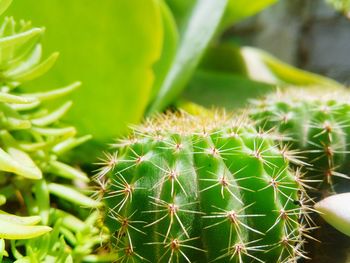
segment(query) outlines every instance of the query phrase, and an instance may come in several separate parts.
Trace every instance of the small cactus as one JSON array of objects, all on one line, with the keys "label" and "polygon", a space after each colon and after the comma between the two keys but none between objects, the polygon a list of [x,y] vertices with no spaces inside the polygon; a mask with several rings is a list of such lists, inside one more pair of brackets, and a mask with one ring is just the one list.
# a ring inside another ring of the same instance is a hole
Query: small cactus
[{"label": "small cactus", "polygon": [[313,90],[309,91],[289,91],[271,95],[261,100],[254,101],[250,111],[250,115],[256,122],[259,129],[268,130],[272,129],[286,136],[282,142],[285,151],[285,155],[292,153],[299,155],[300,159],[296,161],[299,165],[302,159],[310,165],[307,166],[307,176],[309,183],[319,189],[323,189],[327,191],[335,191],[335,185],[338,191],[343,191],[349,186],[350,178],[348,173],[350,162],[350,157],[349,153],[350,147],[350,96],[345,92],[328,92],[321,94]]},{"label": "small cactus", "polygon": [[281,150],[273,141],[275,135],[268,133],[259,133],[246,121],[233,121],[222,113],[217,113],[212,116],[196,117],[183,114],[170,114],[146,121],[144,125],[134,128],[131,137],[117,142],[115,146],[117,150],[112,154],[108,154],[96,178],[102,185],[107,185],[104,198],[108,212],[105,221],[113,236],[114,249],[119,253],[116,262],[296,262],[297,258],[306,257],[303,250],[304,237],[308,235],[308,198],[305,193],[303,179],[289,168],[289,161],[281,154]]}]

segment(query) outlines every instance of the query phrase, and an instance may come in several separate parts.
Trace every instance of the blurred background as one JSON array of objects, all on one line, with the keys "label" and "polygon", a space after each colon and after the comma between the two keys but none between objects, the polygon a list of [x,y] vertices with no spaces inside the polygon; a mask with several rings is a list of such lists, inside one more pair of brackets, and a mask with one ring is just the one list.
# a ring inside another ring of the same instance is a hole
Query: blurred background
[{"label": "blurred background", "polygon": [[227,38],[232,38],[244,45],[250,45],[259,47],[271,53],[286,62],[301,68],[333,78],[346,85],[350,85],[350,20],[345,16],[338,12],[323,0],[283,0],[264,10],[255,16],[244,21],[228,30],[224,37]]}]

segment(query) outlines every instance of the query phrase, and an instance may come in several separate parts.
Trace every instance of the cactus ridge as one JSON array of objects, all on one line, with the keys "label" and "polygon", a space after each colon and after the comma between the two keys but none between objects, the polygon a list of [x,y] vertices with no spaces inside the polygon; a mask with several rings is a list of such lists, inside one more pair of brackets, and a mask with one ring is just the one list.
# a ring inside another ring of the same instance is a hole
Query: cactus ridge
[{"label": "cactus ridge", "polygon": [[350,98],[347,92],[340,91],[323,94],[313,91],[287,91],[265,97],[264,99],[254,101],[250,111],[250,115],[256,122],[258,127],[265,129],[273,129],[289,138],[282,143],[285,147],[289,143],[289,149],[293,151],[300,149],[298,155],[311,165],[305,167],[307,171],[309,183],[318,189],[324,189],[328,191],[334,191],[337,185],[349,185],[350,181],[350,177],[348,171],[350,144]]},{"label": "cactus ridge", "polygon": [[302,174],[289,169],[289,160],[283,156],[278,144],[273,143],[274,134],[266,132],[258,132],[245,120],[233,120],[232,116],[222,113],[215,113],[211,116],[196,117],[181,113],[160,116],[132,129],[132,136],[117,142],[115,152],[107,155],[103,165],[95,177],[98,182],[107,186],[104,197],[108,215],[105,220],[113,236],[114,247],[120,255],[116,262],[253,262],[296,262],[297,258],[306,257],[302,247],[310,229],[308,215],[311,211],[309,207],[309,199],[305,192]]}]

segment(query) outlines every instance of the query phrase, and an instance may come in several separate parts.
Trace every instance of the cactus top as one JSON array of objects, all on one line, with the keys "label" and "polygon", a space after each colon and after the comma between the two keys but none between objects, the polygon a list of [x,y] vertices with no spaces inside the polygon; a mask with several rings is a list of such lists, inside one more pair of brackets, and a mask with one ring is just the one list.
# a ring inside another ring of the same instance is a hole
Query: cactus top
[{"label": "cactus top", "polygon": [[229,121],[231,116],[217,113],[207,117],[195,117],[184,114],[170,114],[148,121],[144,125],[132,128],[132,136],[117,143],[115,153],[108,155],[97,177],[101,181],[105,180],[107,187],[105,198],[108,211],[107,223],[114,237],[114,245],[119,254],[118,262],[139,261],[160,262],[294,262],[297,258],[305,256],[302,249],[304,235],[307,231],[307,214],[309,210],[303,188],[303,182],[299,175],[288,168],[288,161],[271,139],[276,135],[257,131],[244,120]]}]

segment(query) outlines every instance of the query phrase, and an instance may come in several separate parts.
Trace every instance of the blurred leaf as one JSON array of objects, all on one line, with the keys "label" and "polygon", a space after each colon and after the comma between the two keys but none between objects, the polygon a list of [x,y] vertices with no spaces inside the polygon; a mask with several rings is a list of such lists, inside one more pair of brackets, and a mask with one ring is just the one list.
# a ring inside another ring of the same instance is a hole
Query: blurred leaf
[{"label": "blurred leaf", "polygon": [[302,70],[283,62],[264,51],[256,48],[248,47],[240,47],[232,43],[227,42],[211,46],[207,51],[201,62],[200,68],[211,71],[231,73],[236,75],[238,74],[259,82],[262,82],[279,85],[312,86],[318,85],[332,87],[343,87],[341,84],[329,78],[316,74]]},{"label": "blurred leaf", "polygon": [[225,107],[230,109],[234,108],[238,108],[246,105],[248,99],[255,98],[276,90],[276,86],[251,80],[243,76],[231,74],[206,71],[197,71],[194,75],[183,95],[185,99],[192,101],[206,107]]},{"label": "blurred leaf", "polygon": [[267,7],[277,2],[279,0],[257,0],[253,1],[249,0],[230,0],[227,6],[223,19],[222,18],[221,28],[224,29],[231,25],[240,21],[246,18],[254,15],[261,11]]},{"label": "blurred leaf", "polygon": [[184,28],[184,26],[189,17],[194,6],[195,6],[196,0],[165,0],[171,11],[176,21],[177,25],[181,32]]},{"label": "blurred leaf", "polygon": [[56,65],[49,74],[34,82],[29,84],[29,89],[37,91],[45,88],[66,85],[75,80],[82,80],[83,86],[73,94],[72,99],[74,103],[72,109],[68,115],[68,119],[75,124],[80,132],[92,134],[99,140],[105,140],[118,135],[126,130],[127,124],[138,122],[142,117],[150,96],[154,78],[152,70],[153,65],[160,56],[162,45],[163,34],[161,20],[161,12],[158,0],[107,0],[103,1],[67,0],[28,0],[24,1],[14,1],[9,10],[6,14],[21,18],[33,20],[33,24],[47,27],[43,41],[48,53],[57,50],[62,54]]},{"label": "blurred leaf", "polygon": [[223,15],[228,0],[218,0],[214,1],[210,0],[198,0],[192,11],[191,15],[186,25],[186,29],[183,33],[178,49],[170,70],[165,79],[158,95],[150,108],[149,113],[153,113],[163,109],[179,95],[186,85],[199,62],[208,44],[214,35]]},{"label": "blurred leaf", "polygon": [[161,2],[161,9],[163,29],[163,44],[161,56],[154,66],[154,71],[155,79],[152,90],[151,100],[155,98],[171,66],[171,64],[176,53],[177,46],[179,37],[177,29],[174,18],[170,10],[164,2]]},{"label": "blurred leaf", "polygon": [[7,9],[10,4],[11,4],[12,0],[0,0],[0,15]]},{"label": "blurred leaf", "polygon": [[292,66],[279,60],[266,52],[255,48],[247,47],[241,47],[241,53],[244,59],[247,68],[248,74],[252,79],[269,83],[284,84],[303,85],[301,86],[310,85],[318,85],[334,87],[344,87],[341,84],[329,78],[324,77],[320,75],[305,71]]},{"label": "blurred leaf", "polygon": [[349,236],[350,236],[350,208],[349,204],[350,200],[350,193],[345,193],[341,194],[330,196],[315,204],[315,208],[325,220],[335,228],[340,231]]},{"label": "blurred leaf", "polygon": [[211,46],[208,48],[200,64],[199,68],[211,71],[216,71],[220,72],[233,73],[243,75],[247,75],[247,71],[244,59],[241,53],[240,47],[235,45],[231,43],[220,43]]},{"label": "blurred leaf", "polygon": [[342,12],[348,17],[350,17],[350,0],[326,0],[326,2],[327,2],[333,6],[336,10]]}]

